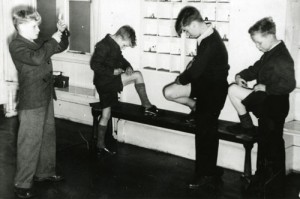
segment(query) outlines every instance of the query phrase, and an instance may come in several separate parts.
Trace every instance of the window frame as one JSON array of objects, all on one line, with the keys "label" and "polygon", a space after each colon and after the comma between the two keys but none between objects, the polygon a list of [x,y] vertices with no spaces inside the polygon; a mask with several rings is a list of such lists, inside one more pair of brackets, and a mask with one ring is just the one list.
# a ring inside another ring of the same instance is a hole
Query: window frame
[{"label": "window frame", "polygon": [[79,52],[73,51],[69,51],[69,48],[63,52],[52,56],[52,59],[58,61],[72,62],[84,64],[89,64],[90,60],[91,57],[94,51],[94,46],[96,42],[100,39],[100,14],[96,11],[100,10],[100,4],[101,4],[99,0],[91,1],[93,0],[56,0],[56,15],[58,16],[60,12],[63,16],[63,18],[68,27],[69,27],[70,17],[69,15],[70,1],[79,1],[90,2],[90,52],[85,52],[85,54],[80,54]]}]

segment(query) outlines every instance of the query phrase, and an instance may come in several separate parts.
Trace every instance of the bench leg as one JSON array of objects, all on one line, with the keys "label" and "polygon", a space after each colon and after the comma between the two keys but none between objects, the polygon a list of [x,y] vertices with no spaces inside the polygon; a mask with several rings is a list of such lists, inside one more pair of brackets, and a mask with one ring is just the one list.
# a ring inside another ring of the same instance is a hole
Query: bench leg
[{"label": "bench leg", "polygon": [[95,150],[96,148],[97,139],[98,135],[98,131],[99,117],[100,117],[102,112],[98,110],[96,110],[92,108],[92,112],[93,120],[93,134],[90,141],[90,146],[91,150]]},{"label": "bench leg", "polygon": [[251,153],[253,146],[253,144],[251,143],[244,143],[243,145],[245,149],[245,156],[244,169],[244,173],[242,174],[242,178],[244,178],[247,182],[251,182],[250,181],[252,174],[251,157]]}]

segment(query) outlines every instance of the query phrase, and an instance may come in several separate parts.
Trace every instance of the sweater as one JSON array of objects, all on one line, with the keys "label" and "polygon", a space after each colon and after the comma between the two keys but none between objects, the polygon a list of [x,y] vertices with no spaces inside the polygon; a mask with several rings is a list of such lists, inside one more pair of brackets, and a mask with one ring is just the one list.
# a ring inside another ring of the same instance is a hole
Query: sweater
[{"label": "sweater", "polygon": [[284,43],[284,42],[279,43],[279,44],[269,51],[264,53],[260,59],[254,63],[254,65],[249,67],[238,73],[244,80],[248,81],[257,80],[257,84],[264,84],[266,87],[266,93],[270,95],[281,95],[288,94],[293,91],[296,85],[294,66],[293,60]]}]

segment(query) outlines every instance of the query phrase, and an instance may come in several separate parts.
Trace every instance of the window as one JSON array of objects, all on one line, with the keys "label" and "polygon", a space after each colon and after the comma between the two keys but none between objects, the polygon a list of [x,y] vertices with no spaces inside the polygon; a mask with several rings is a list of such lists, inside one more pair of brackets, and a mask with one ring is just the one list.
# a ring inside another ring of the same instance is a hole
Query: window
[{"label": "window", "polygon": [[46,0],[40,1],[37,1],[37,10],[41,16],[42,18],[42,22],[40,26],[40,36],[45,39],[50,38],[52,35],[56,30],[56,24],[57,20],[56,13],[56,0],[50,0],[44,1]]},{"label": "window", "polygon": [[72,33],[70,37],[70,50],[72,50],[82,52],[90,52],[90,2],[88,1],[73,1],[71,0],[69,4],[69,22],[70,32]]},{"label": "window", "polygon": [[[95,29],[91,26],[92,18],[92,1],[90,0],[38,0],[36,4],[38,12],[42,15],[42,23],[40,26],[41,31],[40,33],[43,38],[47,38],[51,37],[56,30],[56,24],[58,20],[58,15],[61,14],[71,33],[70,38],[70,42],[69,49],[66,51],[69,53],[84,54],[88,54],[92,53],[93,48],[91,48],[93,40],[91,36],[92,29]],[[97,2],[94,6],[99,6]]]}]

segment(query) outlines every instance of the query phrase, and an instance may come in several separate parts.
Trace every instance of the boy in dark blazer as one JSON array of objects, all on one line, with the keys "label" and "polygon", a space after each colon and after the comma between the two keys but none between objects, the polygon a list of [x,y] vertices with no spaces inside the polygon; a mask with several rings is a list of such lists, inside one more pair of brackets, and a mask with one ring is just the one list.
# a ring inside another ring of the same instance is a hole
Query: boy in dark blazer
[{"label": "boy in dark blazer", "polygon": [[29,198],[35,196],[32,188],[33,180],[38,181],[59,181],[63,179],[62,176],[56,174],[56,142],[53,99],[54,95],[51,55],[64,51],[68,46],[68,40],[66,26],[61,20],[57,25],[58,31],[54,33],[48,41],[42,41],[39,37],[39,25],[41,22],[41,17],[38,12],[29,9],[17,11],[13,16],[13,22],[17,32],[16,38],[10,43],[9,48],[12,59],[18,72],[19,87],[18,96],[18,115],[20,123],[18,134],[17,149],[17,166],[15,180],[15,192],[18,197],[23,198]]},{"label": "boy in dark blazer", "polygon": [[99,157],[115,154],[105,146],[105,137],[108,121],[111,115],[111,106],[118,102],[118,92],[122,91],[124,86],[133,83],[142,103],[144,110],[144,114],[155,116],[158,111],[156,106],[152,105],[148,98],[142,73],[138,71],[133,71],[133,69],[129,62],[123,57],[122,50],[127,47],[134,47],[136,44],[136,37],[134,29],[127,25],[122,27],[113,35],[106,35],[106,37],[96,44],[95,51],[91,60],[91,67],[94,72],[94,84],[100,97],[100,104],[103,110],[98,130],[97,151],[98,158]]},{"label": "boy in dark blazer", "polygon": [[179,35],[183,32],[192,37],[197,38],[197,54],[192,61],[183,72],[176,78],[175,82],[166,86],[163,91],[166,99],[188,106],[191,110],[191,119],[195,120],[197,128],[197,132],[195,132],[196,157],[195,172],[195,177],[189,184],[189,189],[197,189],[208,184],[214,186],[216,181],[223,172],[217,165],[218,148],[219,144],[218,131],[218,118],[226,99],[228,86],[227,77],[229,68],[228,61],[228,56],[226,48],[218,32],[209,24],[204,21],[200,13],[195,7],[187,6],[182,9],[178,15],[175,26],[176,31]]},{"label": "boy in dark blazer", "polygon": [[[246,139],[252,139],[258,135],[258,151],[257,170],[252,184],[258,185],[262,185],[275,176],[279,176],[284,177],[285,173],[285,150],[283,136],[284,123],[289,111],[289,95],[294,89],[296,85],[294,67],[294,62],[283,41],[277,39],[276,34],[276,28],[275,24],[271,18],[263,18],[255,23],[248,31],[257,48],[263,53],[262,57],[252,66],[243,70],[235,76],[235,80],[236,84],[232,84],[229,88],[229,97],[231,101],[238,113],[241,123],[235,126],[228,127],[229,130],[238,134],[237,136]],[[257,132],[252,122],[249,112],[252,112],[258,119],[259,128]],[[247,81],[257,80],[257,84],[252,88],[247,87]],[[282,177],[280,182],[285,182]]]}]

